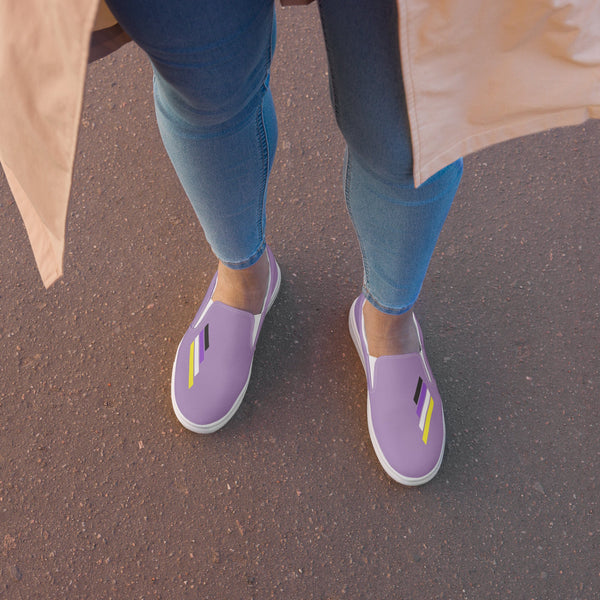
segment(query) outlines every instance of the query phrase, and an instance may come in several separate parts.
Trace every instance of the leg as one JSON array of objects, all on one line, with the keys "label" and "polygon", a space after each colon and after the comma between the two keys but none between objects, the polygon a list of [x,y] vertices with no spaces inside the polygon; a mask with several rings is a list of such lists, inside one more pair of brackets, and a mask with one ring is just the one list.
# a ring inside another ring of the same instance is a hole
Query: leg
[{"label": "leg", "polygon": [[154,71],[154,94],[157,119],[163,141],[180,180],[197,214],[208,241],[219,260],[219,269],[198,312],[179,345],[173,367],[171,394],[174,411],[184,427],[199,433],[212,433],[225,425],[238,409],[247,389],[257,340],[265,316],[277,294],[280,280],[279,269],[265,241],[265,202],[267,182],[275,151],[277,132],[274,108],[269,88],[269,71],[274,41],[273,0],[112,0],[108,3],[125,30],[149,55]]},{"label": "leg", "polygon": [[371,0],[367,2],[344,2],[340,0],[319,0],[330,67],[332,97],[337,121],[347,143],[345,167],[345,190],[347,205],[360,243],[364,267],[363,293],[353,304],[350,314],[350,330],[367,375],[369,432],[378,459],[391,478],[406,485],[420,485],[430,480],[440,468],[445,446],[445,427],[441,400],[424,351],[421,332],[411,309],[418,296],[435,245],[460,180],[462,161],[452,164],[416,189],[412,176],[412,154],[400,64],[396,7],[394,0]]},{"label": "leg", "polygon": [[150,57],[154,72],[154,93],[157,118],[162,138],[180,180],[195,210],[211,248],[219,260],[219,281],[214,297],[237,307],[258,312],[264,296],[268,272],[263,254],[265,247],[265,202],[267,182],[275,151],[277,136],[276,118],[269,86],[269,70],[274,44],[273,0],[206,0],[202,2],[175,0],[166,3],[155,0],[109,0],[110,7],[121,24]]},{"label": "leg", "polygon": [[460,160],[442,171],[416,189],[412,177],[412,153],[400,63],[396,9],[394,0],[349,3],[338,0],[320,0],[320,7],[330,66],[332,98],[337,121],[346,140],[345,189],[347,205],[360,243],[364,267],[365,317],[370,350],[374,355],[397,354],[418,350],[410,311],[420,291],[432,253],[460,180],[462,165]]}]

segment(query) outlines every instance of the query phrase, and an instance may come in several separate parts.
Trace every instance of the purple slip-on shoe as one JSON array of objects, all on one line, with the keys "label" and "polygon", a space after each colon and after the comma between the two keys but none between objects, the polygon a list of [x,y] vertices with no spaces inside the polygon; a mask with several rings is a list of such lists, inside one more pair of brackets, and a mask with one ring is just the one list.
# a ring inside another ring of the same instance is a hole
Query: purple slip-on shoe
[{"label": "purple slip-on shoe", "polygon": [[407,486],[422,485],[433,478],[441,466],[445,444],[445,427],[442,402],[424,350],[422,332],[413,314],[421,348],[420,352],[402,355],[375,357],[369,356],[364,328],[363,311],[365,298],[362,293],[353,303],[349,317],[350,332],[364,367],[367,379],[368,424],[371,440],[380,463],[391,478]]},{"label": "purple slip-on shoe", "polygon": [[241,404],[249,382],[256,343],[265,317],[277,296],[281,280],[281,271],[268,245],[266,249],[269,265],[269,282],[262,310],[258,316],[211,299],[217,280],[216,273],[194,319],[181,341],[173,364],[171,392],[173,408],[178,420],[188,429],[197,433],[212,433],[224,426],[233,416]]}]

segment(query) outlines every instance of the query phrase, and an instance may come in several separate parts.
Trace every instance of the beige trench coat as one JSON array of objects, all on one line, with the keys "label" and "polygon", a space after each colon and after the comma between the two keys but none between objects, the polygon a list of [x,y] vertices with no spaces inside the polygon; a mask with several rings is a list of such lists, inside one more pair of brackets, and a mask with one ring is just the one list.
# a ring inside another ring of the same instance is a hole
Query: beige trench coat
[{"label": "beige trench coat", "polygon": [[[600,1],[590,0],[398,0],[400,45],[414,156],[414,175],[417,186],[453,160],[492,144],[526,134],[600,117]],[[48,286],[62,275],[66,215],[73,168],[90,36],[97,17],[99,0],[0,0],[0,159],[23,218],[44,284]]]}]

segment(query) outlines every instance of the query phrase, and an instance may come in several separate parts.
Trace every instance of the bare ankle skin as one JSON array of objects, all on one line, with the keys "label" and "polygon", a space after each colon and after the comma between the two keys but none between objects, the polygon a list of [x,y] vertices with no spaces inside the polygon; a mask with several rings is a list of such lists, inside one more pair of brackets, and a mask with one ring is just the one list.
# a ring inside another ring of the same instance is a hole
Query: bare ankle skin
[{"label": "bare ankle skin", "polygon": [[221,302],[230,306],[256,314],[261,312],[266,294],[269,277],[269,265],[266,251],[255,264],[245,269],[231,269],[219,261],[217,284],[213,294],[213,300]]},{"label": "bare ankle skin", "polygon": [[413,353],[420,351],[420,345],[413,319],[413,313],[412,309],[400,315],[390,315],[380,311],[367,301],[363,308],[363,314],[369,354],[375,357]]}]

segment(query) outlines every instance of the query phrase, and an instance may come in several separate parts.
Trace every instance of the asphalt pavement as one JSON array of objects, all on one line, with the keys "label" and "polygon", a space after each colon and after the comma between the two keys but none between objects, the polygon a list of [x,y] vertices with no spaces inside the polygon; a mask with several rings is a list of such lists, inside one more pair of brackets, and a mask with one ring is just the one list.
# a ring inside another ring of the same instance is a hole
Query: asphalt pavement
[{"label": "asphalt pavement", "polygon": [[181,428],[170,407],[170,375],[177,344],[199,305],[216,265],[161,144],[154,117],[149,63],[133,44],[90,66],[67,227],[65,276],[47,291],[43,288],[15,205],[0,175],[0,346],[0,599],[195,599],[380,600],[445,599],[594,600],[600,598],[599,496],[600,296],[600,123],[592,122],[508,142],[467,157],[463,181],[438,245],[416,311],[422,323],[429,357],[444,400],[448,433],[446,457],[437,478],[421,488],[407,489],[387,478],[370,445],[366,420],[366,382],[347,329],[347,312],[361,285],[360,257],[341,189],[343,143],[330,108],[325,55],[316,7],[279,10],[278,48],[271,77],[281,133],[268,198],[268,239],[283,269],[282,291],[263,328],[248,393],[236,417],[219,433],[201,437]]}]

